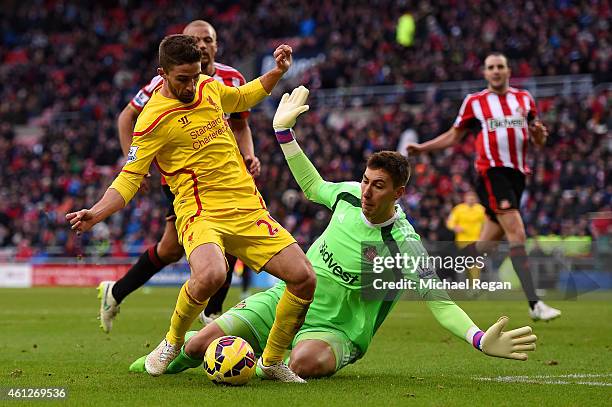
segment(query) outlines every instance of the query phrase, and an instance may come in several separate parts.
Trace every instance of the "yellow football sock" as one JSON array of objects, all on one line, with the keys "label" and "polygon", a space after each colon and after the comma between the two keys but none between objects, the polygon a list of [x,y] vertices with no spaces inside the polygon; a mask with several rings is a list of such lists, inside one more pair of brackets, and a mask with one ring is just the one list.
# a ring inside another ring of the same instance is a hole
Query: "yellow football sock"
[{"label": "yellow football sock", "polygon": [[286,289],[277,304],[275,319],[262,355],[264,365],[269,365],[283,361],[285,352],[291,343],[295,335],[302,325],[309,307],[311,300],[305,300],[297,297]]},{"label": "yellow football sock", "polygon": [[188,280],[181,288],[173,314],[171,318],[170,327],[165,339],[172,344],[179,345],[184,343],[185,334],[191,326],[193,322],[204,309],[208,301],[206,300],[202,302],[195,299],[188,291]]}]

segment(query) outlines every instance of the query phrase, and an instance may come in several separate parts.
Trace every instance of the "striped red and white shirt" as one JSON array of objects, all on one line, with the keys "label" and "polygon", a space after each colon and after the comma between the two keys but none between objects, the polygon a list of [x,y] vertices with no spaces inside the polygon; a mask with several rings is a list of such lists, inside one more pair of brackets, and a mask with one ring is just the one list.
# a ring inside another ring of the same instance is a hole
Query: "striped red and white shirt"
[{"label": "striped red and white shirt", "polygon": [[[241,73],[233,67],[216,62],[214,62],[215,71],[212,77],[219,82],[229,86],[237,87],[245,84],[246,83],[245,79]],[[163,85],[163,79],[161,76],[157,75],[145,86],[141,88],[137,94],[130,101],[131,106],[139,112],[141,111],[149,100],[154,91]],[[233,113],[225,118],[241,118],[246,119],[250,115],[249,111],[244,112]]]},{"label": "striped red and white shirt", "polygon": [[475,165],[477,170],[481,173],[492,167],[507,167],[516,169],[527,175],[529,171],[526,162],[527,147],[529,138],[528,127],[528,122],[536,117],[537,111],[533,97],[527,90],[518,89],[510,87],[504,95],[499,95],[487,89],[477,93],[469,94],[464,100],[453,126],[460,129],[467,129],[472,121],[478,121],[481,129],[477,137],[476,144],[477,157]]}]

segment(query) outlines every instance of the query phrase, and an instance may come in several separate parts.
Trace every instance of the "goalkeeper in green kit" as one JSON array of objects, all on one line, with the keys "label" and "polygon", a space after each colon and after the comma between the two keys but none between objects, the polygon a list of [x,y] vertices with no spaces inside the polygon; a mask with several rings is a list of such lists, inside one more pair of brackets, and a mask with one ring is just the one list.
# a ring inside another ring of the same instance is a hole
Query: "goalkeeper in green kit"
[{"label": "goalkeeper in green kit", "polygon": [[[273,121],[276,136],[293,175],[308,199],[328,207],[333,213],[329,225],[306,253],[317,275],[317,288],[303,325],[295,336],[289,358],[289,367],[302,378],[330,376],[345,366],[364,356],[376,332],[399,298],[398,291],[389,291],[383,296],[367,298],[366,292],[374,292],[371,273],[366,272],[374,254],[386,253],[391,256],[399,253],[417,257],[424,252],[420,239],[396,202],[404,193],[410,171],[407,159],[395,152],[384,151],[373,154],[369,159],[361,183],[353,182],[332,183],[324,181],[297,143],[292,129],[298,116],[308,110],[306,103],[309,91],[301,85],[290,94],[283,95]],[[236,305],[197,333],[191,332],[179,355],[169,366],[166,373],[175,373],[201,365],[208,345],[216,338],[227,335],[240,336],[251,344],[256,354],[261,355],[273,323],[277,304],[284,290],[285,283],[281,282],[266,291],[253,295]],[[416,288],[439,323],[455,335],[489,356],[521,360],[528,359],[524,351],[534,351],[536,338],[529,326],[502,332],[509,319],[503,316],[484,333],[472,321],[467,314],[445,295],[418,288],[417,283]],[[401,270],[401,276],[417,282],[421,279],[437,277],[433,271],[420,269],[411,273]],[[129,368],[133,371],[141,371],[140,358]]]}]

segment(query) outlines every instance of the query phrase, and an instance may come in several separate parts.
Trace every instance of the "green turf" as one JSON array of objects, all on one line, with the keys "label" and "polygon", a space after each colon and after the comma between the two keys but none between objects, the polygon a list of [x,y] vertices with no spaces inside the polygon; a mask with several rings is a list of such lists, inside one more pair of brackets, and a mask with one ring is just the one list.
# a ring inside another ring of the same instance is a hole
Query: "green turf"
[{"label": "green turf", "polygon": [[[96,319],[98,304],[94,289],[39,288],[35,289],[0,289],[0,386],[39,387],[63,386],[69,388],[68,400],[56,402],[62,405],[191,405],[206,406],[241,405],[310,406],[345,405],[463,405],[476,406],[503,405],[523,406],[540,405],[609,405],[612,387],[578,384],[579,381],[612,383],[612,312],[609,302],[582,300],[551,304],[562,309],[563,317],[555,322],[533,324],[539,338],[538,349],[526,363],[486,357],[440,328],[421,302],[401,301],[378,333],[367,355],[332,378],[311,381],[306,385],[279,384],[255,379],[246,386],[239,388],[218,387],[210,383],[199,368],[182,374],[153,378],[143,374],[129,374],[127,369],[131,361],[151,350],[163,338],[178,289],[155,288],[136,293],[125,302],[111,335],[102,334]],[[482,328],[486,328],[501,314],[510,315],[512,327],[529,324],[524,302],[464,302],[462,306]],[[521,376],[559,376],[569,374],[587,374],[606,375],[594,378],[535,378],[540,383],[507,383],[476,381],[474,377]],[[547,380],[569,381],[573,384],[545,384]],[[231,292],[230,304],[237,299],[235,292]],[[0,405],[17,405],[0,399]]]}]

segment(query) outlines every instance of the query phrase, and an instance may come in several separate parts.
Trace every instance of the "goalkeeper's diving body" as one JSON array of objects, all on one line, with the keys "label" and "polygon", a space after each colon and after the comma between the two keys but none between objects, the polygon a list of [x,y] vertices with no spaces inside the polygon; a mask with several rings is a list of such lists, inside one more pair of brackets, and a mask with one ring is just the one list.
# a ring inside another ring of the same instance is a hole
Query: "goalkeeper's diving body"
[{"label": "goalkeeper's diving body", "polygon": [[[418,256],[424,250],[416,233],[396,201],[404,192],[409,176],[409,165],[407,159],[395,152],[384,151],[373,154],[369,159],[361,183],[351,182],[332,183],[324,181],[297,143],[292,129],[298,116],[309,109],[305,103],[309,92],[303,86],[282,97],[273,122],[277,138],[293,175],[309,200],[324,205],[333,212],[331,220],[325,231],[312,245],[307,255],[317,275],[317,288],[304,323],[293,340],[289,357],[289,367],[302,378],[330,376],[340,369],[364,356],[376,332],[399,298],[365,299],[361,290],[367,289],[362,267],[364,257],[363,242],[399,249],[410,256]],[[166,373],[176,373],[201,364],[208,345],[219,336],[232,335],[242,337],[250,343],[257,354],[261,354],[273,323],[277,304],[285,288],[285,282],[280,282],[274,287],[243,300],[197,333],[190,332],[180,354],[168,367]],[[520,360],[528,359],[524,351],[534,351],[536,338],[529,326],[502,332],[509,319],[503,316],[485,332],[481,331],[463,310],[448,298],[434,299],[424,290],[419,290],[437,321],[445,328],[487,355]],[[130,370],[141,371],[142,358],[131,365]],[[421,272],[406,275],[412,279],[426,278]]]}]

